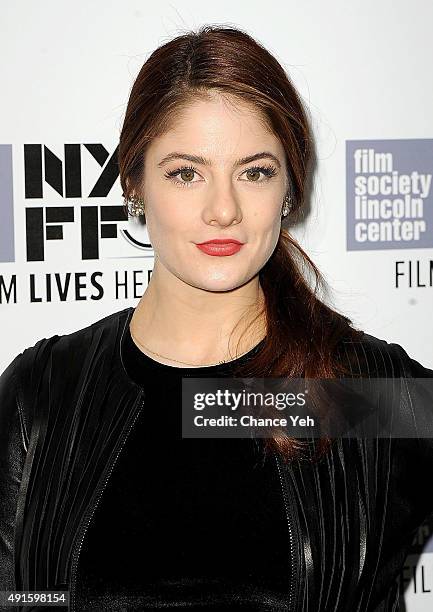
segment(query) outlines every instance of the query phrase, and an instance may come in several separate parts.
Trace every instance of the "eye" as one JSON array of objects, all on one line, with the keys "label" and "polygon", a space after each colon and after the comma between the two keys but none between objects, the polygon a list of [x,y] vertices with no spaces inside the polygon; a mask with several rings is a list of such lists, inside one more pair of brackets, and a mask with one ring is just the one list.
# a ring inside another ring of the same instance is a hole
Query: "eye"
[{"label": "eye", "polygon": [[[182,166],[182,167],[169,171],[165,172],[164,175],[167,179],[171,180],[178,186],[185,187],[189,187],[193,184],[200,181],[193,181],[194,174],[198,171],[192,166]],[[181,180],[177,180],[176,177],[179,176],[183,179]]]},{"label": "eye", "polygon": [[[277,170],[275,166],[269,165],[271,166],[256,166],[248,168],[243,174],[246,174],[248,182],[265,183],[277,174]],[[264,178],[260,180],[260,174],[264,174]]]},{"label": "eye", "polygon": [[[164,177],[174,182],[178,186],[185,187],[189,187],[193,184],[200,181],[193,181],[194,174],[198,173],[197,169],[193,166],[183,166],[164,173]],[[254,166],[249,168],[242,173],[248,176],[247,182],[265,183],[277,174],[277,170],[275,166],[271,165],[264,165],[262,166]],[[264,178],[260,179],[260,174],[264,175]],[[177,180],[178,175],[182,180]]]}]

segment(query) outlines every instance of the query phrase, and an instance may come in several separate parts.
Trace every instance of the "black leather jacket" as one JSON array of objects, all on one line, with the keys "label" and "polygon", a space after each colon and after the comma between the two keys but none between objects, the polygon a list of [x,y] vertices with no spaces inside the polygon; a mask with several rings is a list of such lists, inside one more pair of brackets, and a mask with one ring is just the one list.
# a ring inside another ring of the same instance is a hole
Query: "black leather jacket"
[{"label": "black leather jacket", "polygon": [[[133,313],[133,308],[126,308],[73,333],[42,339],[15,357],[0,378],[0,587],[4,590],[71,590],[72,611],[80,551],[87,528],[119,454],[145,402],[145,393],[129,377],[122,363],[121,340]],[[291,571],[288,580],[290,611],[319,611],[381,612],[394,610],[399,597],[397,578],[417,528],[433,510],[433,487],[424,487],[421,474],[433,472],[433,439],[342,439],[338,440],[324,460],[315,464],[303,461],[287,464],[277,461],[287,514]],[[365,334],[361,340],[346,347],[355,354],[354,369],[367,376],[431,378],[433,372],[409,357],[402,347]],[[433,419],[433,406],[422,408],[430,413],[421,415],[418,401],[402,386],[398,404],[408,423],[416,427],[418,418]],[[33,610],[32,606],[11,609]]]}]

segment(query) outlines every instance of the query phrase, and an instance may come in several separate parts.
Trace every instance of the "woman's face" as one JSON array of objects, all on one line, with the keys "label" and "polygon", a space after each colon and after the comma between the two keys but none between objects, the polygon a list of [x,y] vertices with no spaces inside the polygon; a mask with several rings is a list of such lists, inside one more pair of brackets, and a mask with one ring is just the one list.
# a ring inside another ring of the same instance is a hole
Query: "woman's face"
[{"label": "woman's face", "polygon": [[[209,291],[223,291],[237,288],[254,278],[274,251],[280,233],[282,201],[287,190],[287,174],[284,151],[279,139],[265,128],[256,112],[247,105],[234,101],[235,107],[220,95],[214,94],[210,100],[198,100],[190,104],[167,132],[151,142],[146,153],[142,194],[144,198],[147,229],[155,254],[155,266],[163,265],[168,272],[192,286]],[[235,239],[244,244],[235,254],[217,256],[203,252],[196,245],[214,239]],[[247,162],[244,158],[258,155],[255,160]],[[198,158],[192,161],[187,156]]]}]

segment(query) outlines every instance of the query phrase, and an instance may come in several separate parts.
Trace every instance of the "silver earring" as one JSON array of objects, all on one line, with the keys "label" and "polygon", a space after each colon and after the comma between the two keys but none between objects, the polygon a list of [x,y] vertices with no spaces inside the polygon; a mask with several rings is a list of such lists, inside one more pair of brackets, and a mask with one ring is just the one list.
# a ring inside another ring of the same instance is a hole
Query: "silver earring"
[{"label": "silver earring", "polygon": [[124,202],[127,207],[129,215],[134,216],[139,216],[145,214],[144,203],[144,199],[134,196],[124,197]]},{"label": "silver earring", "polygon": [[282,214],[281,212],[282,217],[286,217],[290,211],[291,205],[292,200],[290,195],[286,195],[283,201],[283,203]]}]

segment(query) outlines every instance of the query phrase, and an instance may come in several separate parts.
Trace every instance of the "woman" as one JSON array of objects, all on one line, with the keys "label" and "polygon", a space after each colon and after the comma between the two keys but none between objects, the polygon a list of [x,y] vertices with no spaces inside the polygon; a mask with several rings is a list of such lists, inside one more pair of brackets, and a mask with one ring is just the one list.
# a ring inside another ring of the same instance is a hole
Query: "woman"
[{"label": "woman", "polygon": [[[263,438],[260,444],[249,439],[182,439],[180,431],[181,380],[187,377],[259,376],[324,378],[351,377],[433,377],[433,372],[415,361],[400,347],[354,329],[349,319],[326,306],[316,292],[323,282],[317,269],[281,224],[303,210],[313,143],[304,107],[291,82],[275,58],[246,33],[230,27],[203,27],[196,33],[182,35],[159,47],[145,62],[132,89],[120,138],[119,155],[120,178],[128,213],[145,218],[156,258],[151,280],[137,307],[122,310],[73,333],[45,338],[16,357],[1,376],[0,574],[2,590],[71,590],[71,610],[132,610],[176,608],[314,611],[395,611],[399,595],[397,577],[417,528],[433,508],[432,494],[417,483],[420,462],[433,468],[432,440],[358,439],[320,440],[318,457],[307,459],[302,444],[288,437]],[[421,410],[413,393],[401,391],[400,411]],[[308,274],[314,273],[317,288],[311,289]]]}]

